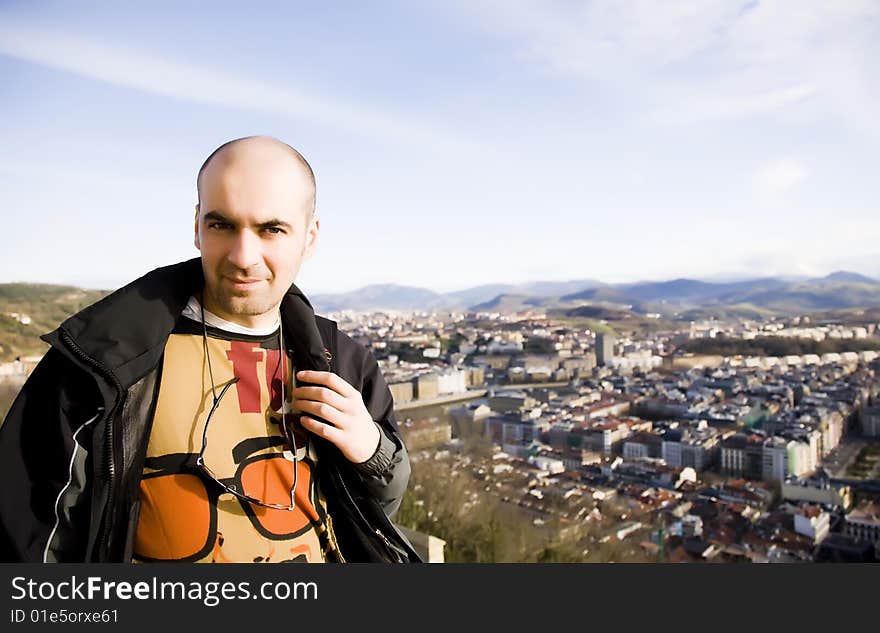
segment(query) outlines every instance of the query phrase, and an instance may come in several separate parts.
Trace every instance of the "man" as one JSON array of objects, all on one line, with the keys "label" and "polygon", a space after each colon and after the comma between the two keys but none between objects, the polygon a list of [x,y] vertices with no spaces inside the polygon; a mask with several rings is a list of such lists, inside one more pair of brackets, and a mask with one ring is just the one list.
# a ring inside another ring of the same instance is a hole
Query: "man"
[{"label": "man", "polygon": [[372,355],[314,311],[294,282],[302,262],[313,254],[319,232],[313,171],[299,153],[274,138],[248,137],[223,144],[204,162],[197,179],[195,245],[202,257],[152,271],[67,320],[44,339],[52,346],[18,395],[0,431],[0,551],[3,561],[105,562],[150,561],[237,562],[418,561],[418,556],[389,519],[399,506],[409,478],[409,459],[395,422],[391,394]]}]

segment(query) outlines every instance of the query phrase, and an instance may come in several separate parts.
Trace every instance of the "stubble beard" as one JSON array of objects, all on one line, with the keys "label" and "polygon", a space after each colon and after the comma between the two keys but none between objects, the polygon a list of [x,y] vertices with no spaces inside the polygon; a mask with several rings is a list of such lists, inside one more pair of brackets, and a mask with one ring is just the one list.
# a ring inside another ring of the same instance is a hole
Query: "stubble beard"
[{"label": "stubble beard", "polygon": [[260,316],[276,309],[278,304],[267,297],[256,297],[240,296],[229,293],[219,293],[214,295],[222,309],[229,314],[243,316]]},{"label": "stubble beard", "polygon": [[280,302],[273,301],[273,299],[263,293],[256,295],[247,292],[239,294],[223,288],[218,288],[210,291],[210,296],[218,307],[227,314],[233,316],[246,316],[250,317],[263,315],[276,310]]}]

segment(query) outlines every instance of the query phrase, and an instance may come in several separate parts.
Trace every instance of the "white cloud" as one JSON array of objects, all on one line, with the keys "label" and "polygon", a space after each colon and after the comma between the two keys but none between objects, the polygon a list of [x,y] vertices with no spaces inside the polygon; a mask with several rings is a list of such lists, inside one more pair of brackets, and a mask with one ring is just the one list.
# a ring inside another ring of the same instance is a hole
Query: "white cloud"
[{"label": "white cloud", "polygon": [[344,103],[312,91],[273,85],[258,80],[230,75],[220,71],[176,60],[162,59],[154,55],[124,49],[56,29],[14,21],[5,16],[0,19],[0,54],[65,71],[111,84],[194,102],[278,113],[344,128],[367,136],[458,152],[479,150],[474,143],[406,118],[398,113],[381,112],[363,103]]},{"label": "white cloud", "polygon": [[[812,85],[796,85],[752,94],[745,94],[733,92],[729,94],[695,95],[685,103],[681,103],[658,109],[654,114],[655,120],[671,123],[685,123],[710,120],[733,119],[776,111],[789,106],[795,105],[815,95],[818,89]],[[721,88],[730,90],[729,86]]]},{"label": "white cloud", "polygon": [[848,115],[849,122],[880,133],[872,108],[880,96],[875,61],[880,52],[880,3],[868,1],[828,2],[821,0],[771,0],[735,3],[728,0],[666,0],[621,0],[613,3],[530,1],[513,3],[487,0],[463,3],[464,11],[475,13],[490,31],[511,39],[520,59],[557,73],[601,84],[602,89],[621,89],[630,100],[652,111],[649,120],[676,123],[745,117],[783,111],[819,99],[813,106],[816,114]]},{"label": "white cloud", "polygon": [[805,180],[808,173],[806,167],[796,159],[786,158],[761,165],[755,175],[755,184],[759,192],[774,194],[778,194],[788,190]]},{"label": "white cloud", "polygon": [[737,8],[722,0],[696,2],[668,2],[658,3],[648,0],[609,3],[591,2],[562,3],[537,0],[511,3],[498,0],[486,0],[467,3],[468,10],[475,11],[490,27],[518,38],[523,55],[561,72],[614,81],[619,75],[642,74],[646,68],[657,69],[685,58],[713,43],[711,27],[719,21],[735,16]]}]

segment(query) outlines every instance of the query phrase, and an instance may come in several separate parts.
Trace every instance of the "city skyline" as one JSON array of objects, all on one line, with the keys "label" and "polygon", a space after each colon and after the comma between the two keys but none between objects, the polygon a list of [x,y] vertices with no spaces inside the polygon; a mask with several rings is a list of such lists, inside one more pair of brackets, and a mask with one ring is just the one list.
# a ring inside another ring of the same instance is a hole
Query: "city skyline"
[{"label": "city skyline", "polygon": [[774,2],[638,3],[485,3],[388,3],[376,8],[215,4],[210,15],[188,3],[152,3],[149,9],[107,3],[9,2],[0,7],[0,68],[7,79],[0,102],[4,148],[0,152],[0,200],[8,242],[0,257],[0,282],[55,283],[106,289],[118,287],[154,268],[199,255],[191,243],[196,170],[212,149],[230,138],[260,133],[276,136],[300,149],[316,171],[322,232],[316,254],[303,268],[296,284],[312,293],[342,293],[374,284],[397,284],[447,292],[478,285],[587,278],[614,284],[687,278],[707,280],[780,276],[821,277],[841,269],[880,279],[880,189],[871,169],[880,130],[872,111],[880,93],[873,62],[880,50],[880,7],[870,3],[784,5]]}]

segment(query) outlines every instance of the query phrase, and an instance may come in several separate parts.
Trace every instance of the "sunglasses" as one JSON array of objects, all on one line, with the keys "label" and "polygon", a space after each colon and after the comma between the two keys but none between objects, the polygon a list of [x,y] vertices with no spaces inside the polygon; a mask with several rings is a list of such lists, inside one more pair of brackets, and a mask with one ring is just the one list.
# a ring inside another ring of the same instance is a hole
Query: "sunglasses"
[{"label": "sunglasses", "polygon": [[[203,470],[193,467],[193,455],[178,454],[148,459],[145,465],[154,472],[144,475],[140,485],[142,501],[138,522],[135,553],[138,558],[147,561],[195,561],[203,559],[223,543],[218,530],[218,498],[228,485],[203,477]],[[325,510],[319,502],[308,464],[298,460],[294,467],[301,469],[296,511],[279,510],[266,505],[254,505],[237,496],[238,501],[256,532],[273,541],[292,539],[307,532],[326,520]],[[288,493],[293,477],[294,464],[279,454],[253,454],[239,464],[236,473],[228,482],[237,482],[246,490],[258,491],[264,498],[281,501]]]},{"label": "sunglasses", "polygon": [[[292,511],[296,508],[296,501],[295,497],[299,468],[292,465],[296,463],[297,447],[293,431],[287,425],[283,419],[281,424],[282,432],[292,450],[281,455],[261,456],[265,459],[281,459],[292,462],[290,470],[292,470],[292,485],[290,486],[288,499],[284,499],[285,503],[278,503],[257,498],[247,492],[249,481],[260,482],[259,478],[243,477],[236,478],[240,483],[225,483],[206,465],[204,457],[208,441],[208,429],[213,416],[225,394],[232,385],[239,381],[239,377],[235,377],[224,385],[219,395],[215,398],[204,425],[201,449],[196,459],[196,466],[225,491],[243,501],[256,505],[277,510]],[[278,487],[272,487],[276,492]]]}]

